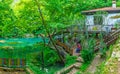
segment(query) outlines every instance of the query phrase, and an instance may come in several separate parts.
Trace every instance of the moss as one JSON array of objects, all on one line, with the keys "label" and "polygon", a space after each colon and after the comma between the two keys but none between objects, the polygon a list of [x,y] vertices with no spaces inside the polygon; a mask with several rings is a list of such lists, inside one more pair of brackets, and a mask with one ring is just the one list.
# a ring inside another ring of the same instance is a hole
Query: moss
[{"label": "moss", "polygon": [[20,42],[19,42],[9,42],[6,44],[13,44],[11,45],[20,44]]},{"label": "moss", "polygon": [[116,19],[120,18],[120,15],[117,15],[109,17],[112,19]]},{"label": "moss", "polygon": [[99,29],[97,28],[99,27],[95,26],[91,29],[95,31]]}]

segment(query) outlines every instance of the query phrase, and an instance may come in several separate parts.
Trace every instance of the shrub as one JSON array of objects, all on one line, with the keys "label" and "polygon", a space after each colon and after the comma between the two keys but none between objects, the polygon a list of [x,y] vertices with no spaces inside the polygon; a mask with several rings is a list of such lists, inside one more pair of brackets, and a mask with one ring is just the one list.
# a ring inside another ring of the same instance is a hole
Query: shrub
[{"label": "shrub", "polygon": [[68,66],[76,62],[77,57],[76,56],[72,56],[68,55],[66,57],[66,66]]},{"label": "shrub", "polygon": [[94,54],[92,50],[90,50],[86,49],[88,50],[83,50],[81,51],[81,55],[85,63],[86,62],[90,62],[93,58]]},{"label": "shrub", "polygon": [[[53,65],[57,62],[60,61],[60,60],[55,50],[52,49],[48,47],[42,47],[41,50],[43,50],[44,55],[43,53],[44,63],[44,65],[47,66]],[[34,53],[33,56],[34,56],[32,60],[32,62],[36,65],[40,65],[41,67],[42,63],[42,53],[41,55],[42,51],[38,52],[40,53]]]},{"label": "shrub", "polygon": [[[81,52],[81,57],[83,58],[84,62],[89,62],[93,59],[94,55],[94,51],[95,41],[96,40],[90,39],[88,41],[88,46],[87,46],[84,48],[83,49]],[[87,47],[87,48],[86,49],[86,47]]]}]

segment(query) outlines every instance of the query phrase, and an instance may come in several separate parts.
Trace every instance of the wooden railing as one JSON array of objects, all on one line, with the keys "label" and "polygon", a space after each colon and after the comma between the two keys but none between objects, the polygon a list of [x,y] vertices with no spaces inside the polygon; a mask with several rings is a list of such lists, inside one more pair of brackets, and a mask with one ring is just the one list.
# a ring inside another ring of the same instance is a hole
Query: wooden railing
[{"label": "wooden railing", "polygon": [[[108,47],[112,44],[116,42],[116,41],[119,37],[120,33],[120,29],[119,29],[115,31],[114,32],[107,35],[108,36],[103,37],[103,40],[107,46]],[[99,50],[100,46],[100,42],[98,42],[95,47],[95,49],[94,47],[95,52]]]},{"label": "wooden railing", "polygon": [[26,60],[24,59],[17,59],[5,58],[0,58],[0,67],[7,69],[5,68],[11,68],[18,69],[19,67],[19,69],[27,67],[26,66]]}]

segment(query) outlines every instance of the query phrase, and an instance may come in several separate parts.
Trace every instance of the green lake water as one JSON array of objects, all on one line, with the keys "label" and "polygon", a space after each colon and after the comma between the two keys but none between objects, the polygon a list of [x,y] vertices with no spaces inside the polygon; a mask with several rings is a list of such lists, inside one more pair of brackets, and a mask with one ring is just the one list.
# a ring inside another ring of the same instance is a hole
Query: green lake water
[{"label": "green lake water", "polygon": [[[43,42],[42,38],[12,38],[6,39],[0,38],[0,46],[14,46],[19,47],[30,46],[34,44],[39,42]],[[48,41],[47,39],[46,42]]]},{"label": "green lake water", "polygon": [[[26,56],[27,54],[32,53],[38,52],[41,51],[42,46],[34,47],[33,45],[40,42],[43,42],[42,38],[38,37],[40,38],[12,38],[6,39],[0,38],[0,48],[1,46],[0,53],[0,57],[8,58],[12,57],[13,58],[20,58],[21,57],[22,58]],[[47,38],[46,41],[47,42],[48,42]]]}]

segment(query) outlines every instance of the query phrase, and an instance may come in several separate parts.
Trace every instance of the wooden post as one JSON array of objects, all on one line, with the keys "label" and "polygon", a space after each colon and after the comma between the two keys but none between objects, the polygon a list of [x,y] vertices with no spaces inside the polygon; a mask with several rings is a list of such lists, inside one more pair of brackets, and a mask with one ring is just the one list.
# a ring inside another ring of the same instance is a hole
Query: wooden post
[{"label": "wooden post", "polygon": [[9,58],[8,61],[8,66],[11,67],[11,58]]},{"label": "wooden post", "polygon": [[22,67],[22,59],[20,59],[20,67]]},{"label": "wooden post", "polygon": [[25,59],[22,59],[22,64],[24,68],[25,66]]},{"label": "wooden post", "polygon": [[3,60],[3,66],[6,66],[7,65],[6,60],[6,58],[3,58],[4,62]]},{"label": "wooden post", "polygon": [[11,65],[12,67],[15,66],[15,62],[14,59],[11,59]]},{"label": "wooden post", "polygon": [[17,59],[17,67],[20,67],[20,59]]},{"label": "wooden post", "polygon": [[2,66],[2,59],[0,57],[0,66]]}]

